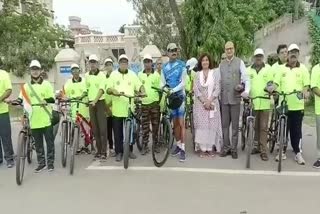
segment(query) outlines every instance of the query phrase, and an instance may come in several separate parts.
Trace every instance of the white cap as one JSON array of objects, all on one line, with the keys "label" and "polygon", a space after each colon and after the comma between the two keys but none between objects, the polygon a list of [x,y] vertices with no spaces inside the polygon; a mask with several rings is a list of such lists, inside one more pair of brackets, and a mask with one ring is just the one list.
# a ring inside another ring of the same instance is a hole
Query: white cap
[{"label": "white cap", "polygon": [[37,60],[32,60],[29,67],[31,68],[32,67],[36,67],[41,68],[41,65],[39,61]]},{"label": "white cap", "polygon": [[145,59],[148,59],[152,61],[153,61],[152,56],[149,54],[145,54],[143,58],[143,62]]},{"label": "white cap", "polygon": [[71,65],[71,69],[76,68],[80,69],[79,65],[74,63],[74,64]]},{"label": "white cap", "polygon": [[297,44],[291,44],[288,49],[289,52],[293,50],[297,50],[300,51],[300,49]]},{"label": "white cap", "polygon": [[264,53],[263,49],[259,48],[257,48],[254,52],[254,56],[261,55],[265,56],[264,55]]},{"label": "white cap", "polygon": [[128,57],[124,54],[123,54],[119,56],[119,62],[121,59],[125,59],[129,61]]},{"label": "white cap", "polygon": [[195,68],[198,63],[198,60],[197,59],[193,57],[194,58],[189,59],[186,64],[186,66],[189,66],[189,69],[192,70]]},{"label": "white cap", "polygon": [[176,44],[174,43],[170,43],[169,45],[168,43],[167,50],[168,51],[173,49],[177,49],[178,48]]},{"label": "white cap", "polygon": [[107,58],[104,62],[104,64],[108,63],[109,62],[113,64],[113,60],[111,58]]},{"label": "white cap", "polygon": [[89,56],[89,61],[97,61],[98,63],[99,60],[97,56],[98,55],[93,54]]}]

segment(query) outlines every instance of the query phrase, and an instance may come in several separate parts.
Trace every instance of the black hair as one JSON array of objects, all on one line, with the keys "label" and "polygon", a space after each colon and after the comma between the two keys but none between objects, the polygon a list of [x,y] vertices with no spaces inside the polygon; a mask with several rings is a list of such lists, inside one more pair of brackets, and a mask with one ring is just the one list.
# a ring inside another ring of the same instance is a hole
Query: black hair
[{"label": "black hair", "polygon": [[289,47],[285,44],[280,44],[279,46],[278,44],[277,53],[278,54],[279,54],[281,49],[287,48]]}]

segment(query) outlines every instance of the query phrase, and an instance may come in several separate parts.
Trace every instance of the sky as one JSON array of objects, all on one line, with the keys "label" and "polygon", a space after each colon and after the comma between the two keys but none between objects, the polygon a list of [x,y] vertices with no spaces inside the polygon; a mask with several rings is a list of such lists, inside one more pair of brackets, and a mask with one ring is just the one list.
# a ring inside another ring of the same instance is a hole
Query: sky
[{"label": "sky", "polygon": [[69,22],[68,17],[71,16],[80,16],[82,20],[81,24],[88,25],[90,29],[99,30],[107,34],[114,34],[118,33],[119,28],[124,24],[132,24],[132,23],[136,16],[136,14],[131,3],[128,3],[127,0],[53,0],[53,9],[55,12],[55,23],[63,25],[68,26]]}]

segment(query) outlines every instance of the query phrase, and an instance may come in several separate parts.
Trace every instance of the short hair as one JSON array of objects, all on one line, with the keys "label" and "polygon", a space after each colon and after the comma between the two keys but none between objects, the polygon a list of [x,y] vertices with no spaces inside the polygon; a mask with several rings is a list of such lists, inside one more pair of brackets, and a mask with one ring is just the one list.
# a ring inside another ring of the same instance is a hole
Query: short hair
[{"label": "short hair", "polygon": [[285,49],[286,48],[287,50],[288,46],[285,44],[280,44],[279,46],[278,44],[277,53],[278,54],[279,54],[281,49]]},{"label": "short hair", "polygon": [[209,62],[209,69],[213,69],[214,67],[214,63],[211,56],[209,55],[211,54],[206,53],[202,53],[204,54],[201,54],[198,60],[198,64],[197,68],[199,68],[196,70],[201,71],[203,69],[202,66],[202,60],[206,57],[208,58]]}]

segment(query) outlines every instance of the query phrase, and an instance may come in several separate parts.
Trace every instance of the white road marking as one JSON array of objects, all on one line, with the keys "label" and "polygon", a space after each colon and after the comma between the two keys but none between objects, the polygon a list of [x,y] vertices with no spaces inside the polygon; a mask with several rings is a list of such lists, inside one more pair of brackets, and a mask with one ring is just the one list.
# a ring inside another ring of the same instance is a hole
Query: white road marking
[{"label": "white road marking", "polygon": [[[222,169],[200,168],[195,168],[173,167],[161,167],[163,168],[152,167],[132,166],[127,169],[127,170],[134,171],[165,171],[170,172],[168,171],[179,172],[204,173],[226,174],[241,175],[264,175],[281,176],[285,176],[308,177],[320,177],[320,172],[313,172],[291,171],[284,171],[280,173],[279,173],[275,171],[255,170],[244,170]],[[87,170],[110,170],[108,171],[117,170],[126,170],[121,166],[99,166],[95,164],[88,167],[87,166]]]}]

